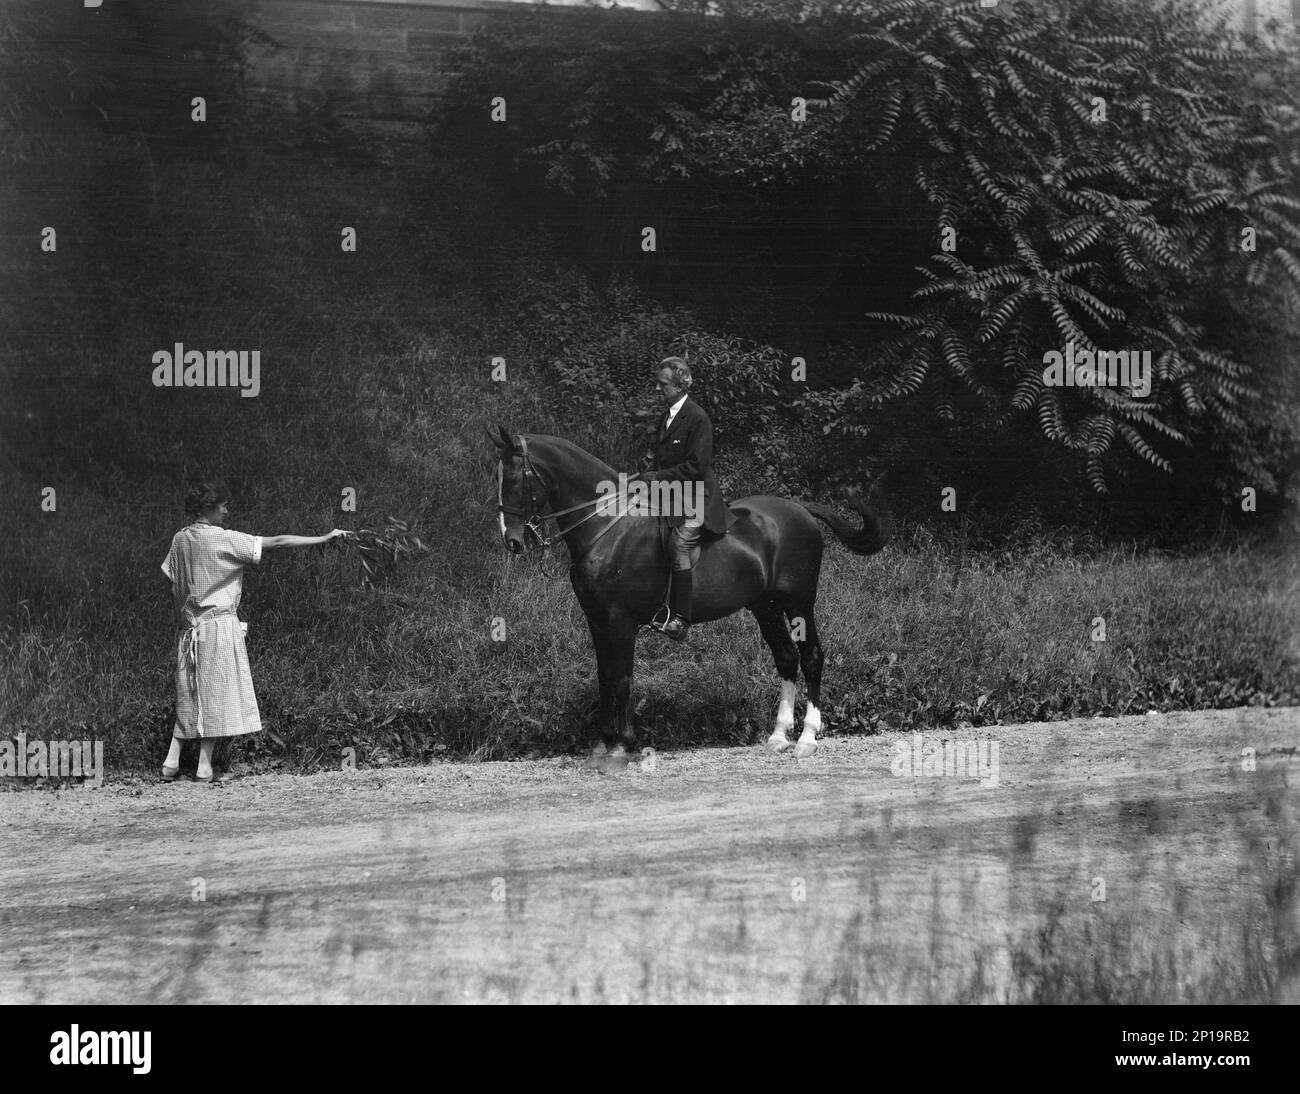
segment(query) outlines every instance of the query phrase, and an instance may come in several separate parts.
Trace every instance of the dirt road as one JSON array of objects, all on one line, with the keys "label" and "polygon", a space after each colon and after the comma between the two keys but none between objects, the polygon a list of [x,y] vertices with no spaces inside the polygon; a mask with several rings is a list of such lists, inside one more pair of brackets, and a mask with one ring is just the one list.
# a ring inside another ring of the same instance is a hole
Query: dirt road
[{"label": "dirt road", "polygon": [[569,759],[248,778],[225,786],[108,781],[102,788],[0,794],[5,843],[0,888],[0,1002],[809,1001],[1103,1000],[1132,1002],[1300,999],[1300,924],[1296,795],[1300,710],[1245,710],[950,731],[934,737],[996,744],[997,775],[909,775],[894,737],[830,739],[806,762],[752,748],[656,755],[654,767],[606,776]]}]

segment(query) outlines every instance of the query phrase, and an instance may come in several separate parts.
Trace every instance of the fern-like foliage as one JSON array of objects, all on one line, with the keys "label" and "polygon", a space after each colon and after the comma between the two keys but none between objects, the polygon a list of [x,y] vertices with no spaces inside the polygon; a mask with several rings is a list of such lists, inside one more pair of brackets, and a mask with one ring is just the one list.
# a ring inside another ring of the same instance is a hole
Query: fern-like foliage
[{"label": "fern-like foliage", "polygon": [[[809,403],[838,422],[857,418],[871,407],[920,390],[930,370],[942,370],[963,384],[994,425],[1032,410],[1045,438],[1086,452],[1085,477],[1096,490],[1106,489],[1106,468],[1123,468],[1122,451],[1163,470],[1179,447],[1232,436],[1224,493],[1235,493],[1243,481],[1273,489],[1275,468],[1240,429],[1258,409],[1259,379],[1233,351],[1235,324],[1275,324],[1300,298],[1296,71],[1291,57],[1233,46],[1201,4],[1172,0],[1158,5],[1017,3],[936,5],[919,0],[895,0],[869,14],[870,26],[854,38],[861,60],[818,101],[818,115],[800,133],[803,160],[843,158],[845,132],[868,133],[861,155],[889,152],[914,157],[916,182],[934,214],[933,276],[915,293],[916,311],[891,318],[906,329],[877,348],[867,381],[840,398]],[[1160,362],[1143,399],[1108,387],[1050,388],[1044,384],[1044,353],[1072,344],[1081,349],[1147,351]],[[955,250],[940,250],[945,229],[955,229]]]}]

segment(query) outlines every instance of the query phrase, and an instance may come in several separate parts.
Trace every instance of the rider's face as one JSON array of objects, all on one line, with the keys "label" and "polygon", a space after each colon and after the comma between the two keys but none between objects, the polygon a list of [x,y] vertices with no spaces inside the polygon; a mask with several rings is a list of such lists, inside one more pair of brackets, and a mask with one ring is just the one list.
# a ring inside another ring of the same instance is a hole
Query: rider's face
[{"label": "rider's face", "polygon": [[670,406],[674,403],[684,394],[684,390],[674,384],[672,370],[666,367],[659,370],[656,377],[656,386],[661,398],[665,404]]}]

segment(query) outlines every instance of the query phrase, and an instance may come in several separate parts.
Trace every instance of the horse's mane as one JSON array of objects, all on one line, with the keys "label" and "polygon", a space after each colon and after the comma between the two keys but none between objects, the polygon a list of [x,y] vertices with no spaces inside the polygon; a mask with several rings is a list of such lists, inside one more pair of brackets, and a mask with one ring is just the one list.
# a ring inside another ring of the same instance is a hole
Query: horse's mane
[{"label": "horse's mane", "polygon": [[584,469],[601,478],[613,480],[617,475],[617,471],[611,466],[567,439],[551,435],[524,434],[531,445],[537,442],[543,442],[548,446],[573,457],[584,465]]}]

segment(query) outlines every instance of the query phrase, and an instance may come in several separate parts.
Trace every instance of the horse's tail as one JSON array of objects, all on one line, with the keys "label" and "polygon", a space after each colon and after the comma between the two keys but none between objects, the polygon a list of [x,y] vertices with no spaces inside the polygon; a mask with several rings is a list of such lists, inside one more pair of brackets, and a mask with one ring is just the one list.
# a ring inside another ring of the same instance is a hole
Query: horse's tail
[{"label": "horse's tail", "polygon": [[848,504],[862,516],[862,526],[857,529],[824,506],[814,502],[799,502],[811,515],[827,524],[843,544],[856,554],[869,555],[880,551],[889,540],[892,529],[888,514],[879,513],[860,498],[849,499]]}]

